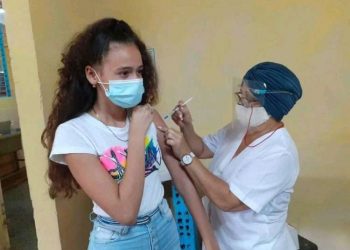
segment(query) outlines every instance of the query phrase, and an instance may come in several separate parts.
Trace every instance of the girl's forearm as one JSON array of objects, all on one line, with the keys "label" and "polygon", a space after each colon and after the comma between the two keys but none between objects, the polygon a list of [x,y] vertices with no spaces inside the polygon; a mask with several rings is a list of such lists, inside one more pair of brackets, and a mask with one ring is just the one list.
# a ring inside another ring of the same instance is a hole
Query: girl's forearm
[{"label": "girl's forearm", "polygon": [[194,218],[196,222],[199,232],[207,249],[219,249],[212,229],[207,215],[204,208],[201,200],[198,194],[194,185],[187,174],[179,165],[177,160],[171,156],[164,156],[164,160],[167,166],[172,177],[174,183],[178,191],[184,199],[188,207],[191,214]]},{"label": "girl's forearm", "polygon": [[192,216],[193,216],[196,222],[197,227],[207,250],[214,250],[219,249],[215,236],[208,217],[204,208],[201,200],[198,194],[191,194],[197,191],[193,190],[195,185],[191,184],[190,187],[185,186],[184,190],[179,191],[184,198]]},{"label": "girl's forearm", "polygon": [[145,152],[144,139],[144,135],[140,134],[136,134],[130,133],[128,149],[127,164],[127,171],[126,171],[122,181],[119,184],[119,196],[122,201],[125,201],[125,204],[129,204],[129,208],[132,212],[136,218],[140,206],[143,193],[144,183],[144,173],[145,157],[144,150]]}]

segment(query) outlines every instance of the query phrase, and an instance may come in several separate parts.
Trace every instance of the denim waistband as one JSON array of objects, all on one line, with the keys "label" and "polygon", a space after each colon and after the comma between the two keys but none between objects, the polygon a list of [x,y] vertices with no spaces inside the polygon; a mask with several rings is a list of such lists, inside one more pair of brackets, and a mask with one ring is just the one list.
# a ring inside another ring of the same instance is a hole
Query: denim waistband
[{"label": "denim waistband", "polygon": [[[122,224],[118,222],[109,217],[107,217],[91,213],[90,216],[90,220],[95,220],[101,223],[113,226],[114,225],[120,225]],[[145,215],[137,218],[135,225],[143,225],[148,224],[151,220],[152,216],[153,216],[159,212],[160,212],[159,205],[157,208],[148,214]],[[95,218],[91,219],[92,215]]]}]

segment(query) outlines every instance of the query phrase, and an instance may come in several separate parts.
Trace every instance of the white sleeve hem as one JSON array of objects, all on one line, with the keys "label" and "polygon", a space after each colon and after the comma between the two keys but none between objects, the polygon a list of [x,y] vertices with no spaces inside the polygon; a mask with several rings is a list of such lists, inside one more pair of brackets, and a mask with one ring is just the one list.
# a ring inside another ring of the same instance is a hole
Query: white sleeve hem
[{"label": "white sleeve hem", "polygon": [[258,213],[260,212],[262,208],[252,200],[247,197],[247,196],[248,195],[241,191],[241,190],[238,186],[233,183],[231,183],[229,184],[230,190],[238,199],[255,212]]},{"label": "white sleeve hem", "polygon": [[96,155],[96,153],[95,151],[88,148],[82,147],[70,147],[58,148],[56,147],[54,151],[51,152],[50,157],[53,155],[62,154],[79,153],[87,153]]},{"label": "white sleeve hem", "polygon": [[209,149],[212,153],[215,153],[215,149],[213,145],[212,144],[208,142],[209,138],[207,136],[203,138],[203,141],[205,144]]},{"label": "white sleeve hem", "polygon": [[65,147],[63,148],[55,148],[55,150],[51,152],[49,159],[60,164],[62,164],[67,165],[63,159],[64,158],[63,156],[67,154],[82,153],[96,155],[96,152],[93,150],[89,150],[88,148],[78,147]]}]

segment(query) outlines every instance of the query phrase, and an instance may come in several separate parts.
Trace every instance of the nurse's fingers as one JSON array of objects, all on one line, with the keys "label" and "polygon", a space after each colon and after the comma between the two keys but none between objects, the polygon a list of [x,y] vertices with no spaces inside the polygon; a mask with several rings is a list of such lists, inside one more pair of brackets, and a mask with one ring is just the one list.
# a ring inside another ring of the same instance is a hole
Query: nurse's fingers
[{"label": "nurse's fingers", "polygon": [[167,133],[168,129],[168,128],[160,126],[157,126],[158,130],[162,132],[163,133]]}]

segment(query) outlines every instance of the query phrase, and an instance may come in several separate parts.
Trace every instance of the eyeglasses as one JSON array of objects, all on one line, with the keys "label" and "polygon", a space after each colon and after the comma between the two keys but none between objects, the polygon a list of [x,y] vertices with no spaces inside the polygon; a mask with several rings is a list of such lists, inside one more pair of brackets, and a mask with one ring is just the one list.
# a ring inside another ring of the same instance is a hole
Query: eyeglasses
[{"label": "eyeglasses", "polygon": [[266,96],[271,95],[280,94],[284,94],[293,95],[295,94],[291,92],[286,90],[271,90],[267,88],[267,84],[263,82],[244,79],[243,80],[239,80],[239,84],[235,85],[234,93],[237,104],[241,105],[245,107],[258,106],[263,106],[265,102]]},{"label": "eyeglasses", "polygon": [[248,96],[244,96],[242,92],[240,91],[236,92],[234,92],[236,100],[236,103],[245,107],[249,107],[253,105],[255,102],[255,104],[259,103],[257,99],[252,96],[254,95]]}]

